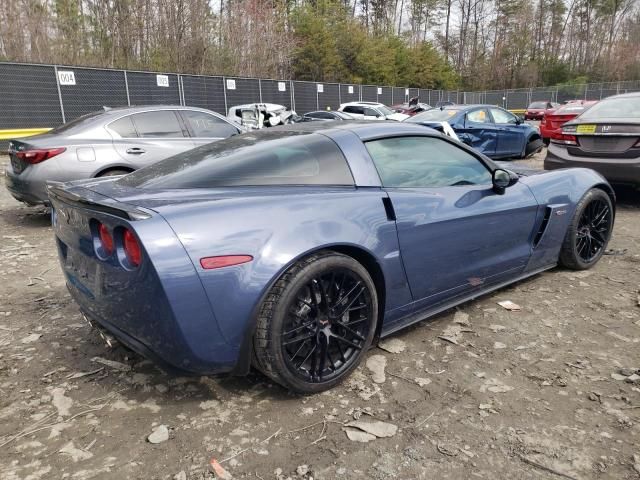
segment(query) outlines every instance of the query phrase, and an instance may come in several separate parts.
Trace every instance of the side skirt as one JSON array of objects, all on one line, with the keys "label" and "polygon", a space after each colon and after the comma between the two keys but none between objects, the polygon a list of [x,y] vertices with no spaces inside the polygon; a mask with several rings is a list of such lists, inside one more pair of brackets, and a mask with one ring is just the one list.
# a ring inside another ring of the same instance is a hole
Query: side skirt
[{"label": "side skirt", "polygon": [[383,338],[413,324],[424,320],[463,303],[474,300],[477,298],[509,285],[520,281],[553,268],[558,264],[555,263],[550,265],[525,273],[513,279],[492,285],[484,289],[476,291],[464,296],[457,297],[449,301],[420,311],[409,315],[403,319],[395,323],[391,328],[387,329],[383,326],[380,338]]}]

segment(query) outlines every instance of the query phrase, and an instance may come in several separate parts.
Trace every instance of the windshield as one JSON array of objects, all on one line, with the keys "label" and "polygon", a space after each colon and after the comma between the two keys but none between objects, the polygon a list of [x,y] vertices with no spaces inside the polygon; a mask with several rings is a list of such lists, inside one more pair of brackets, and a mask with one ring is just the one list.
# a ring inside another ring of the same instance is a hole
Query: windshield
[{"label": "windshield", "polygon": [[605,99],[594,105],[581,115],[580,119],[588,119],[586,120],[605,118],[631,118],[636,119],[640,118],[640,96],[633,96],[631,97],[622,97]]},{"label": "windshield", "polygon": [[397,113],[395,110],[393,110],[386,106],[382,105],[378,107],[378,109],[382,114],[386,116],[391,115]]},{"label": "windshield", "polygon": [[548,102],[534,102],[530,104],[528,108],[533,109],[546,109],[547,103]]},{"label": "windshield", "polygon": [[353,185],[354,181],[346,160],[336,144],[325,136],[307,132],[281,130],[272,132],[266,131],[247,133],[212,143],[174,156],[136,171],[118,181],[121,185],[138,188],[157,189],[212,188],[223,187],[279,185]]},{"label": "windshield", "polygon": [[62,133],[67,132],[73,129],[79,129],[90,123],[95,118],[103,114],[105,111],[97,111],[81,116],[76,119],[61,125],[53,129],[48,133]]},{"label": "windshield", "polygon": [[411,123],[418,123],[432,121],[448,121],[452,117],[460,111],[457,109],[433,109],[431,110],[427,110],[405,120],[404,121]]}]

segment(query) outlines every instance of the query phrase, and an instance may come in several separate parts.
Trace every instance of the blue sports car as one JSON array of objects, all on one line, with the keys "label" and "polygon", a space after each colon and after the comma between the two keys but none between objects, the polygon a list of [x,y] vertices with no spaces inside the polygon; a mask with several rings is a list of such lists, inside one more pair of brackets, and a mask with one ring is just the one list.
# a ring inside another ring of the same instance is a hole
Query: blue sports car
[{"label": "blue sports car", "polygon": [[124,176],[49,185],[55,238],[68,289],[88,319],[101,325],[133,349],[165,365],[197,374],[247,373],[252,364],[275,381],[296,392],[314,393],[333,387],[351,373],[376,339],[465,301],[560,264],[573,270],[593,267],[605,250],[614,222],[614,192],[601,175],[584,168],[519,174],[503,169],[471,148],[423,126],[393,122],[308,123],[246,133],[189,151]]},{"label": "blue sports car", "polygon": [[436,109],[431,109],[404,120],[408,123],[415,123],[433,128],[440,129],[441,122],[448,122],[451,126],[461,141],[487,156],[494,159],[524,158],[535,153],[543,147],[543,141],[539,131],[510,112],[497,106],[487,105],[451,105]]}]

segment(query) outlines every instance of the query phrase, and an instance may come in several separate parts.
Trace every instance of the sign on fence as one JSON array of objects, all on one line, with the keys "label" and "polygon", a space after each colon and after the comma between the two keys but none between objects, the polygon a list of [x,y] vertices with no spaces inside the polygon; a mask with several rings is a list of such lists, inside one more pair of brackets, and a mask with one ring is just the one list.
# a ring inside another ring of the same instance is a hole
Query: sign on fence
[{"label": "sign on fence", "polygon": [[382,95],[382,89],[381,87],[377,87],[377,93],[378,95]]},{"label": "sign on fence", "polygon": [[323,88],[323,84],[317,84],[317,91],[318,93],[322,93],[324,92]]},{"label": "sign on fence", "polygon": [[236,88],[236,84],[235,79],[226,79],[226,88],[229,90],[235,90]]},{"label": "sign on fence", "polygon": [[166,75],[158,75],[160,74],[156,75],[157,86],[162,87],[169,87],[169,77]]},{"label": "sign on fence", "polygon": [[66,71],[58,70],[58,79],[59,85],[76,85],[75,75],[73,71]]},{"label": "sign on fence", "polygon": [[348,92],[349,94],[353,94],[354,92],[354,87],[352,86],[348,86]]},{"label": "sign on fence", "polygon": [[284,92],[285,90],[286,92],[286,82],[278,82],[278,91]]}]

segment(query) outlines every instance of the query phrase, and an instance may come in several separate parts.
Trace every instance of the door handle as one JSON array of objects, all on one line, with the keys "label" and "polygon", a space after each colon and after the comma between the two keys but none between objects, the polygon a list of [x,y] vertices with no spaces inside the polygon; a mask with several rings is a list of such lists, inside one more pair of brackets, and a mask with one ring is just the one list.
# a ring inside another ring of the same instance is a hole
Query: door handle
[{"label": "door handle", "polygon": [[137,155],[144,154],[145,152],[145,150],[141,148],[137,147],[133,147],[126,150],[126,153],[129,154]]}]

